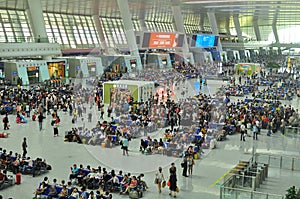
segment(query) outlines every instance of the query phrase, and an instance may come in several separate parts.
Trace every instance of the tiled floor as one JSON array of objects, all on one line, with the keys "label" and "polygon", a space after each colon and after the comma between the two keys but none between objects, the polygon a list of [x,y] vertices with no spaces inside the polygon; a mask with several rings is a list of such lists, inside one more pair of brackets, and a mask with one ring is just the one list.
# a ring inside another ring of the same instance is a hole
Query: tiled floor
[{"label": "tiled floor", "polygon": [[[222,176],[227,171],[237,164],[239,160],[247,160],[251,157],[253,143],[257,152],[264,152],[276,154],[300,155],[299,140],[275,135],[271,137],[266,137],[264,131],[257,141],[253,142],[251,138],[247,139],[245,143],[239,141],[239,135],[229,136],[227,140],[218,143],[217,148],[211,151],[207,151],[202,160],[197,160],[194,169],[194,173],[192,177],[186,178],[181,176],[180,164],[181,160],[160,155],[154,155],[146,156],[138,153],[139,139],[135,140],[130,143],[130,156],[123,156],[120,148],[107,149],[96,146],[79,145],[75,143],[63,143],[63,133],[75,125],[71,123],[70,117],[61,112],[61,125],[59,129],[60,137],[53,137],[52,127],[48,118],[44,121],[44,131],[38,132],[38,123],[31,121],[27,124],[15,124],[15,120],[14,116],[10,116],[11,126],[9,138],[0,140],[0,146],[12,151],[21,152],[21,144],[23,137],[27,137],[28,141],[28,152],[29,156],[46,158],[48,162],[54,169],[45,175],[33,178],[30,176],[22,176],[22,184],[11,187],[0,191],[0,194],[6,198],[11,197],[15,199],[28,199],[33,197],[33,192],[44,176],[48,176],[51,180],[56,177],[59,181],[68,177],[70,166],[74,163],[95,166],[100,165],[109,169],[113,168],[117,170],[121,170],[135,174],[144,173],[150,189],[144,193],[144,198],[170,198],[167,188],[164,189],[162,194],[158,194],[154,181],[154,172],[161,165],[166,176],[168,176],[168,169],[171,162],[175,162],[177,167],[178,183],[180,190],[178,197],[188,199],[192,198],[215,199],[219,198],[220,190],[215,181]],[[283,179],[290,182],[300,184],[299,173],[282,170],[280,171],[274,171],[274,176],[270,178],[270,182],[275,179],[276,186],[263,186],[263,188],[270,192],[281,194],[289,187],[283,187],[279,190],[275,188],[282,185],[278,179]],[[218,81],[208,81],[208,88],[204,91],[213,93],[222,82]],[[189,95],[194,95],[193,80],[186,85],[189,89]],[[89,127],[93,126],[97,122],[96,108],[93,117],[93,123],[84,124]],[[128,196],[121,196],[117,194],[113,194],[113,198],[128,198]],[[161,135],[163,131],[160,131],[152,136],[157,137]],[[83,126],[80,123],[76,126]]]}]

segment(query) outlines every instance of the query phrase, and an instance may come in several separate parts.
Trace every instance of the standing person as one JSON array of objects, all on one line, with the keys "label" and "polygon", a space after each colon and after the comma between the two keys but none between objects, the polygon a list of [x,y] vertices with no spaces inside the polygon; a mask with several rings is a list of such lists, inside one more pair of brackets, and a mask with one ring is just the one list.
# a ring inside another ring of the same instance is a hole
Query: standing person
[{"label": "standing person", "polygon": [[240,141],[243,141],[241,140],[245,141],[245,134],[246,128],[243,122],[240,127],[241,134]]},{"label": "standing person", "polygon": [[100,119],[103,119],[104,114],[105,110],[104,111],[104,106],[102,106],[101,109],[101,114]]},{"label": "standing person", "polygon": [[46,118],[44,117],[42,112],[41,111],[38,117],[39,127],[40,132],[42,129],[43,118],[44,119]]},{"label": "standing person", "polygon": [[256,124],[257,123],[254,123],[253,128],[253,141],[254,139],[257,140],[258,138],[258,128]]},{"label": "standing person", "polygon": [[158,190],[160,194],[161,192],[162,182],[165,181],[164,175],[162,171],[162,167],[159,167],[157,172],[156,173],[156,178],[155,180],[158,186]]},{"label": "standing person", "polygon": [[92,122],[92,113],[90,111],[88,114],[88,122]]},{"label": "standing person", "polygon": [[182,165],[183,169],[183,173],[181,174],[185,177],[189,177],[187,175],[188,163],[187,158],[188,154],[185,154],[183,160]]},{"label": "standing person", "polygon": [[108,116],[109,119],[111,117],[112,109],[113,109],[111,105],[109,105],[107,110]]},{"label": "standing person", "polygon": [[4,130],[8,130],[9,128],[8,124],[9,122],[7,112],[5,116],[3,119],[4,126]]},{"label": "standing person", "polygon": [[128,140],[125,136],[126,135],[124,135],[121,141],[121,146],[123,147],[121,147],[123,150],[123,154],[124,156],[126,152],[127,156],[129,155],[128,152],[129,141]]},{"label": "standing person", "polygon": [[54,118],[53,124],[54,122],[53,126],[53,129],[54,137],[58,137],[58,129],[60,120],[59,117],[55,117],[57,118]]},{"label": "standing person", "polygon": [[27,150],[27,146],[26,137],[23,138],[22,147],[23,153],[22,157],[25,158],[26,158]]},{"label": "standing person", "polygon": [[175,163],[171,163],[171,166],[169,170],[170,175],[169,180],[170,184],[169,191],[170,189],[169,195],[172,196],[172,191],[175,199],[176,197],[177,182],[176,171]]},{"label": "standing person", "polygon": [[187,158],[188,168],[188,172],[189,176],[192,176],[193,169],[194,163],[195,165],[193,157],[190,153]]}]

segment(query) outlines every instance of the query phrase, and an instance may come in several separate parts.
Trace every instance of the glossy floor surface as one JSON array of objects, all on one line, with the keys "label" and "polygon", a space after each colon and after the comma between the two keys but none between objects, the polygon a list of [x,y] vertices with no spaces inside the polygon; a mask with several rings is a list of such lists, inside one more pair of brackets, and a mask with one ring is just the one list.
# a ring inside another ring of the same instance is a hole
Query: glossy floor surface
[{"label": "glossy floor surface", "polygon": [[[217,148],[212,150],[206,150],[204,155],[198,160],[196,160],[193,175],[187,178],[181,176],[180,159],[158,155],[143,155],[138,152],[139,139],[130,142],[129,150],[130,148],[129,156],[123,156],[120,148],[118,147],[112,149],[102,148],[99,146],[93,146],[81,145],[74,143],[64,143],[63,138],[64,132],[75,126],[83,126],[92,127],[100,119],[97,115],[95,106],[93,113],[92,123],[79,122],[75,125],[71,123],[71,117],[62,112],[58,112],[61,118],[61,124],[59,129],[60,137],[53,137],[53,129],[50,123],[52,117],[48,116],[43,125],[43,129],[40,133],[38,129],[38,123],[30,120],[28,124],[14,124],[15,116],[9,115],[11,126],[9,138],[0,138],[0,147],[6,148],[8,151],[21,152],[21,145],[23,137],[27,137],[28,143],[28,155],[34,158],[37,157],[45,158],[48,163],[52,165],[53,170],[46,174],[34,178],[31,176],[22,175],[22,185],[16,185],[0,191],[0,193],[5,199],[10,197],[16,199],[29,199],[33,197],[33,193],[35,189],[44,176],[48,176],[51,182],[54,177],[59,181],[63,179],[67,180],[70,172],[70,166],[75,163],[96,167],[99,165],[108,169],[122,170],[134,174],[144,173],[146,182],[148,183],[149,189],[144,194],[144,198],[170,198],[166,187],[160,195],[154,183],[155,172],[159,166],[163,166],[163,171],[168,177],[168,170],[171,162],[175,162],[177,167],[178,183],[180,190],[177,196],[179,198],[191,199],[192,198],[215,199],[220,198],[220,190],[217,180],[236,165],[241,160],[248,160],[251,156],[253,146],[257,152],[274,154],[300,156],[299,138],[291,138],[287,136],[274,135],[267,137],[264,130],[257,141],[253,142],[250,136],[245,142],[241,142],[238,135],[228,136],[227,140],[217,143]],[[299,172],[288,170],[270,169],[270,174],[268,180],[259,190],[283,195],[285,191],[291,185],[300,185]],[[209,80],[208,87],[203,90],[207,93],[212,93],[224,82],[213,80]],[[193,82],[189,82],[186,86],[189,91],[188,95],[194,95]],[[150,136],[154,138],[159,137],[163,134],[163,129]],[[113,194],[113,198],[128,198],[128,196],[121,196],[118,194]],[[87,119],[87,114],[83,116]],[[285,184],[281,183],[283,179]]]}]

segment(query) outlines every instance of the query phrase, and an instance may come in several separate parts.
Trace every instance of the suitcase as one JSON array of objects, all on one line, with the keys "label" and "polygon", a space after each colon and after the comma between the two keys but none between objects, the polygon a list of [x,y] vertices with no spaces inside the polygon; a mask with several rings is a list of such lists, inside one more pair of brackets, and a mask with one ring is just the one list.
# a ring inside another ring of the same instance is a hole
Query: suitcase
[{"label": "suitcase", "polygon": [[138,191],[134,190],[132,191],[130,191],[129,196],[129,198],[134,199],[138,199],[139,198]]},{"label": "suitcase", "polygon": [[197,160],[195,159],[199,159],[199,154],[197,153],[194,154],[194,159]]},{"label": "suitcase", "polygon": [[21,184],[21,173],[17,173],[16,176],[16,184],[19,184],[17,185]]}]

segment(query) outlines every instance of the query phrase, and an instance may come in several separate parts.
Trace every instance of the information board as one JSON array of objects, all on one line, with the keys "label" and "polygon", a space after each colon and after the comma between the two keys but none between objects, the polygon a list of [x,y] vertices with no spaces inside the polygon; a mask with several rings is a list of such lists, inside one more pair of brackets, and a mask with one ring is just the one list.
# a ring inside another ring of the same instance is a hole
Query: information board
[{"label": "information board", "polygon": [[158,49],[165,48],[163,49],[170,48],[175,48],[182,47],[183,45],[184,36],[183,34],[171,33],[154,32],[152,33],[144,33],[142,48],[157,49]]}]

